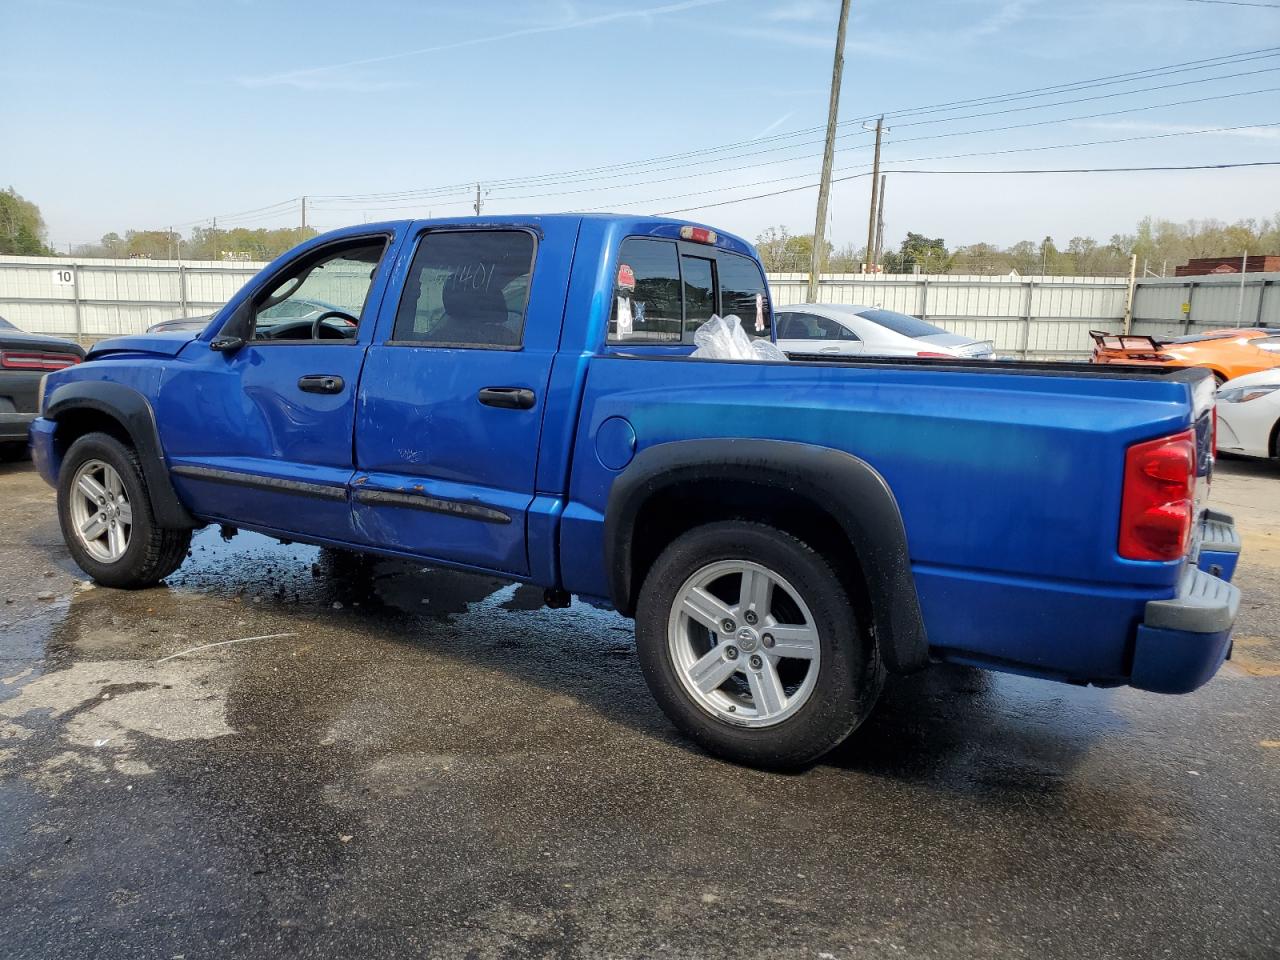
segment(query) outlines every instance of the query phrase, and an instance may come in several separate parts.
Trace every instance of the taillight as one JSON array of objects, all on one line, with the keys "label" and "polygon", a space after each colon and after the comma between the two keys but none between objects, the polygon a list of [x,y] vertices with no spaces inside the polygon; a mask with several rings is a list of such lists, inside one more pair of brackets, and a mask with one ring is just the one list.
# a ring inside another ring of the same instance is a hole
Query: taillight
[{"label": "taillight", "polygon": [[1193,431],[1187,430],[1174,435],[1132,445],[1126,452],[1118,550],[1122,557],[1134,560],[1168,561],[1182,557],[1188,549],[1194,512],[1195,444]]},{"label": "taillight", "polygon": [[707,228],[685,225],[680,228],[680,235],[682,239],[695,242],[713,244],[717,242],[717,235],[715,231]]},{"label": "taillight", "polygon": [[80,358],[73,354],[35,352],[31,351],[7,351],[0,351],[0,368],[6,369],[40,371],[48,372],[62,369],[80,363]]},{"label": "taillight", "polygon": [[923,351],[917,352],[916,357],[921,358],[952,359],[958,359],[955,355],[946,353]]}]

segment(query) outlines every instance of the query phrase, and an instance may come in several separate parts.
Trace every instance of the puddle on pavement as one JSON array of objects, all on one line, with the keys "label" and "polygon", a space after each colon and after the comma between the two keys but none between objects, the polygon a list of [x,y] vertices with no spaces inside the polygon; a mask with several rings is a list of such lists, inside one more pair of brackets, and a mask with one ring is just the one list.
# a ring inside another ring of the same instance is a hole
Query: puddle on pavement
[{"label": "puddle on pavement", "polygon": [[[226,542],[215,527],[198,532],[185,565],[159,589],[131,592],[83,586],[67,601],[37,609],[26,633],[11,632],[0,698],[0,772],[18,765],[27,780],[55,793],[75,774],[137,776],[153,769],[140,755],[146,744],[212,740],[234,733],[271,740],[355,743],[369,738],[369,716],[385,708],[373,701],[392,693],[361,688],[362,656],[409,658],[407,674],[430,672],[434,655],[481,669],[524,658],[530,668],[487,677],[482,685],[555,684],[554,669],[533,662],[550,637],[556,641],[548,660],[578,664],[633,654],[630,623],[612,612],[577,603],[569,612],[543,609],[541,589],[496,578],[276,541],[246,532]],[[422,734],[410,728],[389,738],[411,748]],[[356,698],[371,699],[353,718],[346,713]],[[577,707],[578,700],[559,692],[550,695]],[[412,702],[414,692],[406,688],[399,699]],[[513,689],[508,696],[517,701],[528,693]],[[466,718],[451,717],[464,730]],[[31,749],[38,734],[44,745]]]}]

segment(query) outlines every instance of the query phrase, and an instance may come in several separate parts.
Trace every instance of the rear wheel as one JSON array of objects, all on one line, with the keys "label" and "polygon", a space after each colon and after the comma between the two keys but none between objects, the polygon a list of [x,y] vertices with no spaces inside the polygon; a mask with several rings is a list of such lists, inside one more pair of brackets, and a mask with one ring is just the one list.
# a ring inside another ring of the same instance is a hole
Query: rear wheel
[{"label": "rear wheel", "polygon": [[191,530],[161,527],[155,518],[136,451],[110,435],[91,432],[72,443],[59,471],[58,512],[64,538],[75,562],[97,582],[107,586],[131,589],[154,585],[179,567],[190,544]]},{"label": "rear wheel", "polygon": [[671,721],[709,752],[736,761],[767,768],[792,768],[813,762],[848,736],[869,713],[883,684],[883,670],[873,643],[858,622],[844,585],[830,563],[806,544],[784,532],[760,524],[736,521],[711,524],[688,532],[672,542],[653,565],[642,588],[637,611],[637,640],[641,666],[651,691]]}]

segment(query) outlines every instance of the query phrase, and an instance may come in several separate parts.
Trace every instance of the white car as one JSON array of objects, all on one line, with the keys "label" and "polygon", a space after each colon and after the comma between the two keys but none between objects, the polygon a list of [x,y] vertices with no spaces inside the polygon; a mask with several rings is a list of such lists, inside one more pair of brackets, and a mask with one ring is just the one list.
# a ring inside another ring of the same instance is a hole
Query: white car
[{"label": "white car", "polygon": [[993,354],[993,343],[951,333],[913,316],[876,307],[838,304],[797,304],[776,309],[777,346],[790,353],[909,357],[947,357],[990,359]]},{"label": "white car", "polygon": [[1217,448],[1224,452],[1263,458],[1280,457],[1280,367],[1230,379],[1217,390],[1218,431],[1217,436]]}]

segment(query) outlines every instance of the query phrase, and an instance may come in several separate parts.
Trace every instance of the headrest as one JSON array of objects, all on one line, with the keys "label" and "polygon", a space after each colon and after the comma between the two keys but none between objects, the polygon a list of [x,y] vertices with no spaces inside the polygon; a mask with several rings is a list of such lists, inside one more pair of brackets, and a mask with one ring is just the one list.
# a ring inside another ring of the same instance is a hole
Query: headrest
[{"label": "headrest", "polygon": [[457,282],[456,278],[451,277],[444,286],[442,295],[443,305],[448,316],[467,323],[500,324],[507,320],[507,308],[505,300],[500,292],[491,288],[474,288],[468,281]]}]

